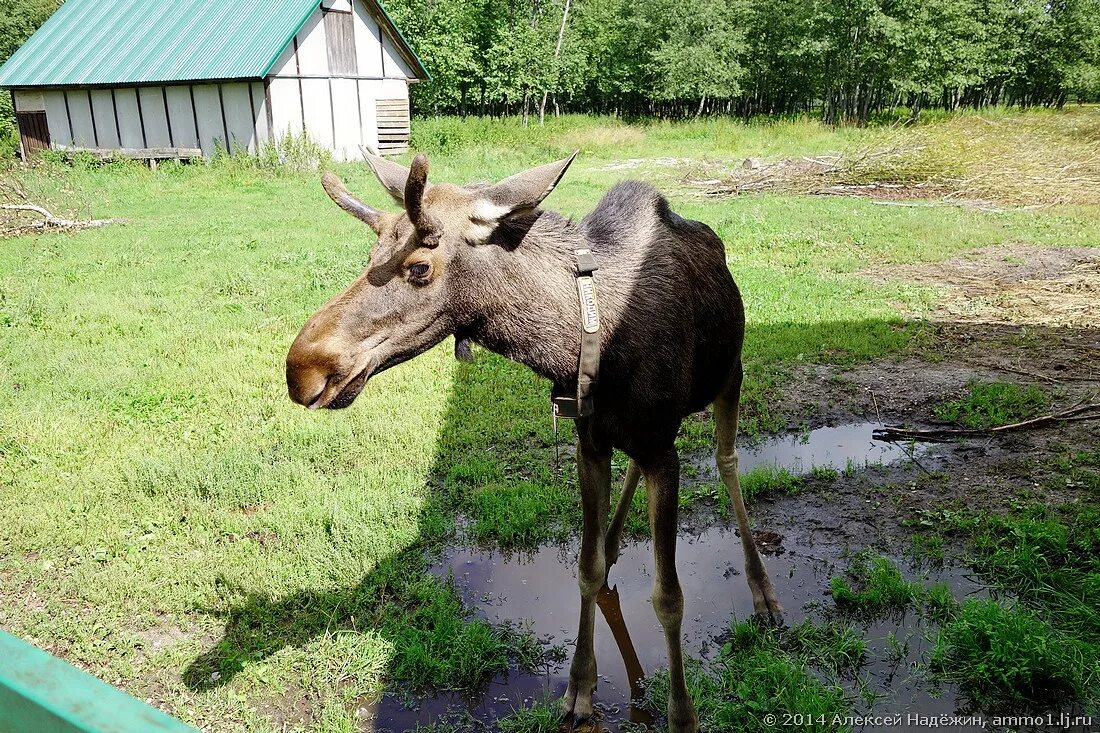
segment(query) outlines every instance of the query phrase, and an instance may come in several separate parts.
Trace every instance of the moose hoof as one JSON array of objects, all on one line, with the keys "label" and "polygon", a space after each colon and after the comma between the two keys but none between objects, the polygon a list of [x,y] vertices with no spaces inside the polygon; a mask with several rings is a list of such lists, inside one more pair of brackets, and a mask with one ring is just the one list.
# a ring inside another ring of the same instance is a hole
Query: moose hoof
[{"label": "moose hoof", "polygon": [[762,595],[758,597],[754,597],[754,608],[756,617],[762,622],[776,628],[784,627],[783,609],[781,605],[775,598],[773,594]]},{"label": "moose hoof", "polygon": [[563,715],[561,729],[566,732],[575,731],[584,731],[592,728],[593,714],[592,693],[582,694],[574,693],[571,685],[562,700]]}]

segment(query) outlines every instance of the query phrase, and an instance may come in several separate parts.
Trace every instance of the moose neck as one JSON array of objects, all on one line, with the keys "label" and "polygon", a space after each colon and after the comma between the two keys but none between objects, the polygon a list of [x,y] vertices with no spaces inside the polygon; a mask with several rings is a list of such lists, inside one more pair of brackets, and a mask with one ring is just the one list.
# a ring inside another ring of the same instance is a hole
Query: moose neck
[{"label": "moose neck", "polygon": [[528,217],[501,225],[488,244],[477,246],[471,254],[466,291],[468,335],[488,349],[527,366],[537,373],[560,384],[567,384],[576,379],[580,346],[579,307],[575,280],[576,250],[585,246],[585,238],[570,221],[552,212],[539,211]]}]

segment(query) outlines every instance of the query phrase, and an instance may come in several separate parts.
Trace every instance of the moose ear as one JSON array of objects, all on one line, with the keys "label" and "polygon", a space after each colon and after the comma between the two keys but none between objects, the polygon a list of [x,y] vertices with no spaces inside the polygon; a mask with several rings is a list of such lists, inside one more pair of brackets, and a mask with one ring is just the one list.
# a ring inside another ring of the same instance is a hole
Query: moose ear
[{"label": "moose ear", "polygon": [[553,191],[579,152],[575,151],[572,155],[564,159],[528,170],[505,179],[498,183],[478,191],[482,211],[479,216],[487,221],[494,221],[533,210]]},{"label": "moose ear", "polygon": [[364,151],[365,158],[380,182],[398,204],[404,206],[404,198],[406,185],[409,175],[409,170],[403,166],[381,157]]}]

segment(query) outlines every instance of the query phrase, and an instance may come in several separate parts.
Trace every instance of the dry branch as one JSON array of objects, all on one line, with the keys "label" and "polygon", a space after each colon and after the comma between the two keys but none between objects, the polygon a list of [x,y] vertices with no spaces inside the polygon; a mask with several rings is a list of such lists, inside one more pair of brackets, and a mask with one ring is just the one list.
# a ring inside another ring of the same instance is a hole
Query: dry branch
[{"label": "dry branch", "polygon": [[1100,403],[1079,406],[1014,423],[982,429],[958,428],[905,429],[899,426],[887,426],[873,431],[872,436],[874,440],[892,442],[912,440],[926,442],[943,442],[962,437],[970,437],[994,435],[1014,430],[1035,428],[1058,422],[1075,422],[1100,418]]},{"label": "dry branch", "polygon": [[14,176],[4,176],[0,181],[0,237],[16,236],[25,233],[72,231],[91,228],[99,228],[114,224],[126,223],[124,219],[81,219],[58,215],[45,206],[33,200],[32,196]]}]

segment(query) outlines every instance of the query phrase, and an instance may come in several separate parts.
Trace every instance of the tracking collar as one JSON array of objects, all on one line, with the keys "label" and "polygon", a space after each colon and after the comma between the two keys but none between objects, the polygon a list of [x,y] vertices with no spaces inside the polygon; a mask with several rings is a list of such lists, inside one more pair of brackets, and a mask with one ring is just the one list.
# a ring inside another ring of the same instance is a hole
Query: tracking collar
[{"label": "tracking collar", "polygon": [[575,251],[577,262],[575,274],[581,314],[581,341],[576,392],[575,396],[566,394],[555,385],[551,398],[554,417],[572,419],[590,416],[594,411],[592,394],[598,378],[600,358],[600,325],[594,275],[599,266],[589,249],[579,249]]}]

